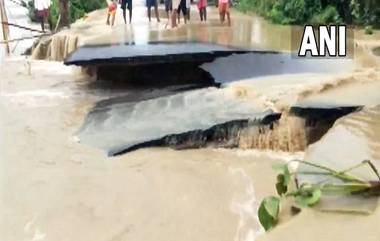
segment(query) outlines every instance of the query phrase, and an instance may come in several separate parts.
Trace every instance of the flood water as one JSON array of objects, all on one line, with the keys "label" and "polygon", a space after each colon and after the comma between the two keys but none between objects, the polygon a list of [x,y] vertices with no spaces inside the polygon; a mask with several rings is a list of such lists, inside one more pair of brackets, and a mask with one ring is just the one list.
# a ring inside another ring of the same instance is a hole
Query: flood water
[{"label": "flood water", "polygon": [[[166,148],[145,148],[117,157],[108,157],[106,151],[168,134],[201,128],[238,118],[256,118],[270,111],[280,112],[293,105],[304,106],[340,106],[365,105],[367,109],[340,120],[323,139],[305,152],[306,157],[317,162],[321,160],[343,169],[348,165],[367,157],[379,164],[378,113],[379,97],[378,93],[379,71],[373,56],[363,54],[352,60],[328,61],[296,60],[287,55],[230,56],[202,65],[202,69],[209,71],[217,82],[223,83],[222,88],[211,87],[195,90],[180,87],[132,89],[125,83],[90,79],[74,67],[64,66],[61,62],[31,61],[20,58],[9,59],[0,66],[1,77],[0,110],[0,240],[91,240],[95,241],[140,240],[207,240],[211,241],[296,240],[355,240],[378,241],[380,234],[377,227],[380,215],[379,210],[368,216],[355,216],[306,210],[294,218],[285,217],[273,232],[265,235],[257,220],[257,208],[262,197],[275,193],[275,174],[272,168],[273,164],[303,157],[303,153],[291,153],[251,150],[204,149],[177,151]],[[88,21],[73,26],[71,31],[87,35],[83,40],[93,44],[119,43],[134,35],[134,42],[144,43],[149,40],[194,40],[191,35],[220,44],[285,51],[290,49],[290,28],[270,24],[257,17],[251,18],[234,12],[233,28],[218,25],[215,10],[210,9],[210,20],[206,25],[196,22],[173,31],[164,29],[165,22],[147,24],[143,18],[137,17],[133,26],[123,27],[120,14],[113,29],[104,26],[104,10],[88,16]],[[136,16],[143,16],[145,9],[137,3]],[[100,31],[105,35],[96,37]]]},{"label": "flood water", "polygon": [[[123,103],[119,98],[103,101],[90,112],[77,135],[81,142],[101,149],[111,154],[147,142],[159,139],[168,135],[184,133],[195,130],[204,130],[220,124],[235,120],[247,120],[262,119],[273,111],[270,105],[261,101],[259,97],[249,99],[244,92],[259,92],[252,90],[252,82],[264,83],[267,77],[267,87],[274,89],[279,86],[285,86],[289,89],[297,85],[309,83],[313,80],[301,79],[313,76],[314,81],[321,81],[315,75],[322,77],[328,73],[337,75],[342,72],[353,68],[354,64],[349,60],[328,60],[324,62],[320,60],[305,62],[295,59],[285,54],[265,54],[256,53],[234,55],[217,59],[213,62],[204,64],[200,67],[212,74],[216,82],[225,84],[221,89],[213,87],[169,95],[150,97],[143,91],[137,99],[130,98]],[[238,84],[247,86],[241,88],[244,94],[239,94],[239,90],[233,86]],[[283,83],[285,76],[294,80]],[[278,76],[276,81],[269,82],[274,76]],[[142,101],[141,96],[148,97]]]}]

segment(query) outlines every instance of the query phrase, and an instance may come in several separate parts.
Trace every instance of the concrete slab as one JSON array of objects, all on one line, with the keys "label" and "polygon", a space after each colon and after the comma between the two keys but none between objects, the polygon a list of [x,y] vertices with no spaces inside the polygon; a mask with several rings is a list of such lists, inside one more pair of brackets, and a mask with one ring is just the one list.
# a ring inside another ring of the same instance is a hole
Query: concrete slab
[{"label": "concrete slab", "polygon": [[135,65],[146,64],[152,64],[177,62],[208,62],[213,60],[217,57],[222,57],[234,54],[253,52],[235,47],[223,46],[218,44],[198,42],[152,42],[144,45],[127,44],[111,45],[92,45],[80,47],[67,58],[64,63],[67,65],[77,65],[81,66],[85,65],[104,64],[110,64],[119,63]]}]

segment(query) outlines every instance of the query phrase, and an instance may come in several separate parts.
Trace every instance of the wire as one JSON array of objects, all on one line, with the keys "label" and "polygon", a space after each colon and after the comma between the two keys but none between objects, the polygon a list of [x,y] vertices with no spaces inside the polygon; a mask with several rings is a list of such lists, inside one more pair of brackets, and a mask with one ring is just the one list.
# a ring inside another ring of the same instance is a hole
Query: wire
[{"label": "wire", "polygon": [[22,29],[34,32],[43,33],[44,33],[43,31],[35,29],[20,25],[12,23],[6,22],[1,22],[1,24],[6,24],[6,25]]}]

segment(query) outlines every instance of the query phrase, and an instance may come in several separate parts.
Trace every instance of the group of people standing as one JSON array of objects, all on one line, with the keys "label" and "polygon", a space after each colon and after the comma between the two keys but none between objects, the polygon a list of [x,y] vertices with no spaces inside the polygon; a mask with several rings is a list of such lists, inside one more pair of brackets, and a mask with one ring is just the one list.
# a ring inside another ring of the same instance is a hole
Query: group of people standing
[{"label": "group of people standing", "polygon": [[[190,12],[191,0],[164,0],[165,7],[165,11],[167,15],[168,19],[170,19],[172,28],[176,27],[180,21],[181,11],[184,18],[185,24],[190,18]],[[132,0],[112,0],[108,7],[107,24],[113,26],[114,24],[118,3],[120,4],[123,11],[123,15],[124,23],[127,24],[126,12],[127,8],[129,12],[129,24],[132,20]],[[232,24],[231,23],[230,14],[230,0],[217,0],[221,24],[225,22],[225,16],[227,16],[228,25]],[[158,0],[146,0],[147,14],[150,23],[151,20],[151,12],[152,6],[154,9],[156,18],[158,23],[160,20],[158,9]],[[207,21],[207,0],[198,0],[197,5],[199,11],[200,21]]]}]

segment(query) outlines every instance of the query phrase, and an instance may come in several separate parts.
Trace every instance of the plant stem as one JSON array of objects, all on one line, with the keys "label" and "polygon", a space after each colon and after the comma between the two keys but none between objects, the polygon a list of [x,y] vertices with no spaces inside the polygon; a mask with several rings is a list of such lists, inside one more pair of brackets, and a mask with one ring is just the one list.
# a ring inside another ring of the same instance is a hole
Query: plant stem
[{"label": "plant stem", "polygon": [[328,192],[332,193],[337,194],[340,192],[344,193],[353,194],[358,193],[369,190],[371,188],[371,184],[367,183],[346,183],[344,184],[325,184],[320,187],[323,192]]},{"label": "plant stem", "polygon": [[358,178],[354,176],[347,174],[343,172],[338,172],[330,168],[317,164],[305,161],[299,160],[292,160],[306,165],[307,165],[329,172],[331,175],[340,179],[343,181],[348,182],[346,181],[351,182],[366,183],[365,181]]}]

